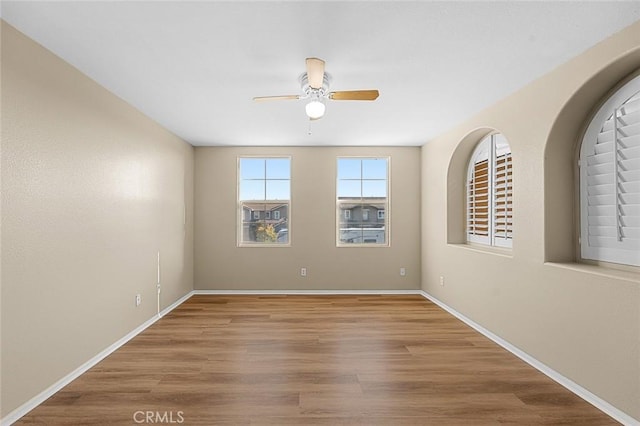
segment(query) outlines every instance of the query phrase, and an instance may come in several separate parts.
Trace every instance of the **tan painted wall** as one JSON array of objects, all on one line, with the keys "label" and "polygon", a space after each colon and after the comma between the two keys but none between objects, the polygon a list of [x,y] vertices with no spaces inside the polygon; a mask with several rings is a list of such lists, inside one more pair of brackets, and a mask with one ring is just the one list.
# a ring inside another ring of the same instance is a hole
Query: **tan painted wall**
[{"label": "tan painted wall", "polygon": [[[640,419],[640,278],[637,268],[620,271],[575,263],[574,230],[575,155],[580,134],[596,104],[612,87],[640,67],[640,23],[636,23],[431,142],[424,145],[422,151],[422,285],[424,290],[633,417]],[[511,143],[514,161],[514,240],[512,253],[505,255],[472,249],[460,243],[464,224],[462,211],[466,165],[475,143],[491,129],[501,130]],[[445,286],[439,286],[439,276],[445,276]]]},{"label": "tan painted wall", "polygon": [[[195,235],[195,289],[420,289],[420,148],[306,147],[276,148],[257,148],[204,147],[196,148],[195,161]],[[238,155],[291,155],[292,159],[291,247],[264,248],[236,247],[236,177],[237,159]],[[390,156],[391,186],[391,248],[337,248],[335,238],[336,156]],[[300,267],[308,267],[308,275],[305,279],[299,275]],[[399,276],[399,267],[407,267],[407,277]]]},{"label": "tan painted wall", "polygon": [[[2,22],[2,312],[2,417],[24,403],[156,314],[156,251],[161,250],[162,287],[161,304],[165,307],[190,291],[193,286],[193,240],[192,223],[193,187],[193,148],[85,76],[8,25]],[[142,306],[135,308],[136,293],[142,294]],[[187,206],[187,225],[183,225],[183,206]]]},{"label": "tan painted wall", "polygon": [[[603,272],[602,268],[544,262],[573,260],[571,233],[548,216],[569,209],[560,223],[572,222],[572,204],[563,205],[574,184],[570,167],[580,124],[592,110],[588,106],[640,65],[640,23],[624,31],[421,148],[199,148],[195,150],[3,22],[2,27],[2,306],[2,417],[155,314],[156,252],[162,251],[163,308],[193,288],[193,222],[196,229],[195,289],[415,289],[419,286],[548,365],[640,420],[640,290],[636,272]],[[457,243],[462,219],[459,186],[465,179],[454,163],[464,164],[474,143],[485,130],[464,137],[477,128],[501,130],[511,142],[514,153],[516,233],[513,252],[508,256],[473,250]],[[292,248],[236,248],[236,157],[242,154],[293,155]],[[390,248],[335,248],[335,157],[341,155],[391,155],[392,244]],[[134,308],[134,294],[142,293],[143,306]],[[560,163],[544,162],[545,154],[561,159]],[[309,269],[308,278],[298,276],[301,265]],[[407,267],[407,278],[397,274],[401,266]],[[187,226],[182,223],[184,204],[187,208]],[[437,284],[442,274],[446,286]]]}]

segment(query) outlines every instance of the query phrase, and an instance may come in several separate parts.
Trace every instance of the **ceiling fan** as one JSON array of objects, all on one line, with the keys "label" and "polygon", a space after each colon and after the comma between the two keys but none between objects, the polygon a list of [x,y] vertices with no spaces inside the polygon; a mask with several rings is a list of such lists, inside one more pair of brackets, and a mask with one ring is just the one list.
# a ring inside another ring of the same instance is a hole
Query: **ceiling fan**
[{"label": "ceiling fan", "polygon": [[325,62],[317,58],[306,58],[306,72],[299,77],[302,94],[298,95],[288,95],[274,96],[254,97],[253,101],[282,100],[289,100],[308,99],[305,109],[307,116],[312,120],[317,120],[323,117],[326,108],[325,103],[325,99],[338,100],[349,100],[372,101],[378,98],[379,94],[378,90],[329,91],[329,87],[331,82],[331,76],[325,72]]}]

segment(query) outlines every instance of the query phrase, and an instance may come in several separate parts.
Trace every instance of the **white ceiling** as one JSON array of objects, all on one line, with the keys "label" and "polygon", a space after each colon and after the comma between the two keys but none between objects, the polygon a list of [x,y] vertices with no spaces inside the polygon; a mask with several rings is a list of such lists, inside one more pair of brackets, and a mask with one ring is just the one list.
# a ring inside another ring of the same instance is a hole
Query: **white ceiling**
[{"label": "white ceiling", "polygon": [[[2,18],[168,129],[194,145],[421,145],[640,18],[640,2],[498,2],[492,1],[454,2],[361,2],[302,1],[150,2],[22,2],[2,1]],[[304,58],[312,56],[322,58],[333,77],[332,90],[379,88],[380,96],[376,102],[329,101],[324,119],[311,123],[311,136],[302,101],[252,102],[252,96],[299,94],[298,76],[304,71]]]}]

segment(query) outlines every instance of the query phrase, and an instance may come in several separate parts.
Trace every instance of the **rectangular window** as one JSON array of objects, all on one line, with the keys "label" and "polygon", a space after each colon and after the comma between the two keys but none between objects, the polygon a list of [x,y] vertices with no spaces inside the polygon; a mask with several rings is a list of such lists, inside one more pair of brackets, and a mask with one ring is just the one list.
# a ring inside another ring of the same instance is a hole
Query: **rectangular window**
[{"label": "rectangular window", "polygon": [[[267,158],[247,157],[238,157],[238,209],[239,213],[238,240],[238,246],[256,246],[289,245],[290,194],[291,157],[271,157]],[[266,219],[270,218],[272,211],[277,223],[267,223]],[[253,212],[252,220],[248,220],[247,215],[241,212]],[[260,212],[264,212],[261,216]]]},{"label": "rectangular window", "polygon": [[[384,213],[389,207],[389,158],[363,157],[338,157],[337,165],[337,245],[342,247],[353,246],[389,246],[389,232],[388,219]],[[370,221],[369,211],[378,211],[378,221]]]}]

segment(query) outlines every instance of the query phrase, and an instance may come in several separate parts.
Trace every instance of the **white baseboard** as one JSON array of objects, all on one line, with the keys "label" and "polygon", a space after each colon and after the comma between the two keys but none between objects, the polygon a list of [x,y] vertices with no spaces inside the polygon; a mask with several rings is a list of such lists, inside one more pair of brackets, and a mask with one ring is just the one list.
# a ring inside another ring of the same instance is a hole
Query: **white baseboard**
[{"label": "white baseboard", "polygon": [[15,422],[74,380],[133,338],[185,301],[193,295],[193,291],[191,291],[164,309],[158,314],[154,316],[99,353],[40,393],[16,409],[0,420],[0,425],[4,426],[8,426]]},{"label": "white baseboard", "polygon": [[199,295],[411,295],[422,295],[422,290],[416,290],[414,290],[194,290],[192,294]]},{"label": "white baseboard", "polygon": [[640,421],[632,417],[576,383],[546,365],[480,325],[426,292],[422,291],[420,293],[426,298],[474,329],[544,374],[570,391],[621,423],[626,426],[640,426]]}]

